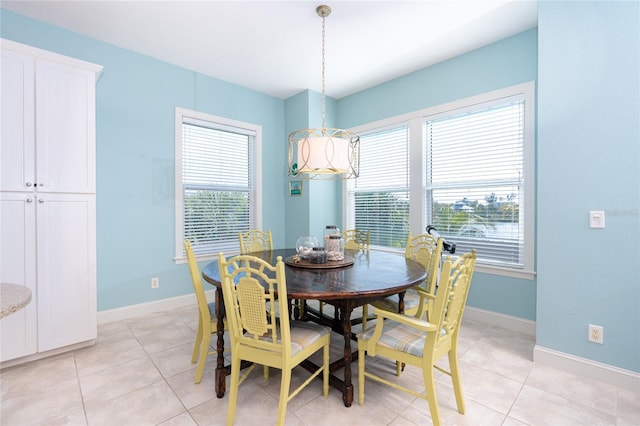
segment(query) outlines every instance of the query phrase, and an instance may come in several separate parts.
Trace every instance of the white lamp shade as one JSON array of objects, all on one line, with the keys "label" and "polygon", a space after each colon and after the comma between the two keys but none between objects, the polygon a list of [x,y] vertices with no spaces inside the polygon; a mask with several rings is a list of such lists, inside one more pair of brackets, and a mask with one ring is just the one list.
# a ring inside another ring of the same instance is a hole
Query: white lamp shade
[{"label": "white lamp shade", "polygon": [[302,177],[310,179],[348,179],[357,177],[359,166],[359,138],[356,134],[346,130],[321,128],[319,129],[303,129],[292,132],[289,136],[288,162],[289,166],[288,171],[289,176],[296,177]]},{"label": "white lamp shade", "polygon": [[350,169],[349,152],[350,146],[350,141],[346,139],[326,136],[319,137],[310,137],[304,138],[298,141],[297,161],[300,173],[329,173],[334,174],[347,173]]}]

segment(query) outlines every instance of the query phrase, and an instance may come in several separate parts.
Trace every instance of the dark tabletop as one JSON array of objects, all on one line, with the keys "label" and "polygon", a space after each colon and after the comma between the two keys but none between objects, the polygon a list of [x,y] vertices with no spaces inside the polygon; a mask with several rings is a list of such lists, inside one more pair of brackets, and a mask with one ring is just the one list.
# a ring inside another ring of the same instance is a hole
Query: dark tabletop
[{"label": "dark tabletop", "polygon": [[[321,300],[367,298],[375,298],[397,293],[418,284],[426,278],[426,270],[419,262],[405,258],[402,254],[377,251],[363,252],[353,252],[345,251],[345,255],[353,257],[354,261],[353,265],[338,268],[318,269],[310,269],[285,265],[287,289],[288,297],[294,299],[314,299]],[[250,254],[264,259],[275,265],[277,257],[281,255],[283,262],[288,257],[296,254],[296,249],[279,249],[275,250],[251,253]],[[202,271],[202,275],[205,281],[216,286],[220,286],[218,266],[218,261],[211,261]]]}]

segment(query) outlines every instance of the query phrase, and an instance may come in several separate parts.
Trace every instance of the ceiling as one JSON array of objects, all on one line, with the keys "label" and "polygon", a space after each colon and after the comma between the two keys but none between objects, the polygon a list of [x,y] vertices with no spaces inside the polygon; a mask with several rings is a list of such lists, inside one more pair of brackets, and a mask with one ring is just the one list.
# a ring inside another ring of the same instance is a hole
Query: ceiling
[{"label": "ceiling", "polygon": [[323,22],[314,9],[321,4],[328,4],[333,11],[326,19],[325,38],[326,95],[337,99],[537,26],[537,2],[532,0],[515,0],[344,1],[340,0],[256,1],[112,1],[2,0],[2,8],[229,82],[283,99],[307,89],[322,92],[321,34]]}]

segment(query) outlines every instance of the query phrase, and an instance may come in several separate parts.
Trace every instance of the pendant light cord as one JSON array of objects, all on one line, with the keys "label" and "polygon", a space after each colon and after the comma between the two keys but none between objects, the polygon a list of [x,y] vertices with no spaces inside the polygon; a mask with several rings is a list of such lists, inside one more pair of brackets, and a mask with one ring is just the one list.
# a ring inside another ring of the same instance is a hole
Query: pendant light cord
[{"label": "pendant light cord", "polygon": [[322,128],[323,134],[325,131],[325,111],[326,107],[325,96],[325,18],[324,14],[322,17]]}]

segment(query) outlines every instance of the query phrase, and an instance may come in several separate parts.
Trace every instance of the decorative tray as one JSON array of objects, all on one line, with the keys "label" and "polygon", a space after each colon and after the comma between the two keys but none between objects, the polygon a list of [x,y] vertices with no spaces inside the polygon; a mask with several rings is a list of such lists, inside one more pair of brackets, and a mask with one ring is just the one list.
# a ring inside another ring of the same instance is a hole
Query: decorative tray
[{"label": "decorative tray", "polygon": [[285,257],[285,263],[290,266],[302,268],[315,269],[328,269],[339,268],[348,266],[352,265],[354,261],[353,257],[345,255],[343,260],[339,261],[328,261],[323,264],[312,263],[308,260],[304,259],[301,259],[296,255]]}]

